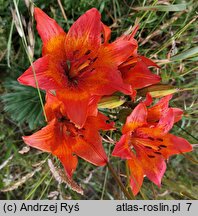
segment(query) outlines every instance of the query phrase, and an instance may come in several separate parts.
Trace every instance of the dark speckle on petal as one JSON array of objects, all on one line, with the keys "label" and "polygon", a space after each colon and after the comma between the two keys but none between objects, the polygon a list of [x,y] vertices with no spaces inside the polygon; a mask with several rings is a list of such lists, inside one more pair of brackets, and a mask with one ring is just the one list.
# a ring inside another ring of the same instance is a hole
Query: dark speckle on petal
[{"label": "dark speckle on petal", "polygon": [[155,158],[155,156],[151,155],[146,155],[150,158]]}]

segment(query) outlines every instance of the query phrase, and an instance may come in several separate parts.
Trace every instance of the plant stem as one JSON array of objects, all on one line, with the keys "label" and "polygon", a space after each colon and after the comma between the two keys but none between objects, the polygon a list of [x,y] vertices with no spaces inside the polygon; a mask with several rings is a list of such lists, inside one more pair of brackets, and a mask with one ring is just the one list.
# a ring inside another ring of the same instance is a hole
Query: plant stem
[{"label": "plant stem", "polygon": [[33,57],[31,56],[30,55],[28,48],[28,44],[26,39],[21,18],[18,8],[18,2],[20,1],[16,2],[16,0],[14,0],[14,4],[18,20],[21,32],[21,35],[19,34],[22,39],[22,43],[26,52],[29,62],[30,62],[33,74],[36,87],[40,101],[44,116],[46,122],[47,122],[47,118],[44,107],[44,102],[43,102],[39,86],[37,78],[35,69],[33,63]]},{"label": "plant stem", "polygon": [[[102,201],[104,196],[105,192],[105,189],[107,181],[108,173],[108,167],[106,167],[105,176],[103,186],[101,198]],[[113,145],[109,144],[108,155],[108,161],[109,159],[111,150],[111,146]],[[112,137],[112,131],[110,131],[111,139]]]},{"label": "plant stem", "polygon": [[119,186],[124,194],[127,198],[127,199],[132,200],[133,198],[126,189],[125,187],[118,176],[117,175],[111,164],[108,162],[107,161],[107,166],[109,169],[109,170],[114,178],[116,182]]}]

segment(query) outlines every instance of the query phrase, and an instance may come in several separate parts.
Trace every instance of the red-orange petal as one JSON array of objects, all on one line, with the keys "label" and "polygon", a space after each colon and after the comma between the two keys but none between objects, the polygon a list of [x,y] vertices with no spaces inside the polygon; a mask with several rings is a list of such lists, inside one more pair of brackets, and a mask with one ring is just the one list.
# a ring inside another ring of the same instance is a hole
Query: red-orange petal
[{"label": "red-orange petal", "polygon": [[161,78],[157,75],[152,73],[151,72],[148,68],[146,64],[142,61],[138,62],[137,62],[133,68],[129,70],[122,71],[123,78],[124,82],[125,82],[132,85],[133,88],[138,89],[144,88],[144,87],[152,85],[157,83],[160,82]]},{"label": "red-orange petal", "polygon": [[139,57],[147,66],[151,66],[155,67],[160,68],[157,64],[150,59],[145,57],[146,56],[139,56]]},{"label": "red-orange petal", "polygon": [[133,88],[131,88],[132,90],[131,89],[132,93],[130,96],[132,101],[135,101],[137,95],[137,91]]},{"label": "red-orange petal", "polygon": [[107,162],[108,161],[107,156],[102,145],[102,141],[98,132],[94,132],[95,134],[91,137],[95,137],[91,142],[84,139],[80,137],[76,138],[74,142],[72,144],[72,149],[75,154],[87,161],[97,166],[104,166]]},{"label": "red-orange petal", "polygon": [[101,23],[102,25],[102,30],[104,38],[104,42],[102,43],[108,43],[109,40],[111,36],[111,29],[103,23]]},{"label": "red-orange petal", "polygon": [[178,154],[179,154],[192,151],[192,145],[185,139],[181,137],[176,136],[172,134],[167,134],[163,137],[162,141],[163,140],[161,144],[162,147],[161,147],[160,151],[165,158],[168,159],[171,155]]},{"label": "red-orange petal", "polygon": [[137,25],[133,26],[131,34],[129,36],[131,37],[129,38],[130,40],[133,39],[139,29],[140,25],[139,27],[139,24],[135,24]]},{"label": "red-orange petal", "polygon": [[[105,48],[111,58],[110,60],[109,58],[109,63],[112,64],[119,66],[120,65],[128,59],[134,51],[136,47],[136,46],[129,42],[130,41],[121,40],[117,40],[112,43],[107,45]],[[106,60],[107,62],[107,57]],[[101,54],[103,54],[102,52]],[[104,57],[105,59],[105,56]]]},{"label": "red-orange petal", "polygon": [[37,24],[37,29],[40,36],[43,42],[42,54],[45,55],[50,54],[56,59],[59,61],[64,60],[66,55],[65,56],[64,44],[66,36],[66,34],[62,28],[57,24],[55,20],[51,18],[40,9],[39,8],[35,8],[34,11],[35,17]]},{"label": "red-orange petal", "polygon": [[51,90],[61,88],[67,84],[67,79],[65,75],[64,74],[64,70],[62,66],[57,62],[53,62],[53,59],[49,56],[47,55],[43,57],[36,60],[33,64],[33,70],[31,65],[18,79],[19,83],[30,86],[35,87],[36,87],[35,79],[33,71],[35,71],[36,77],[36,79],[38,83],[39,88],[48,91],[46,90]]},{"label": "red-orange petal", "polygon": [[134,26],[132,32],[129,34],[124,34],[120,37],[116,39],[116,42],[125,41],[127,41],[131,43],[131,44],[134,48],[132,52],[131,51],[131,56],[135,56],[133,57],[137,56],[138,43],[137,40],[134,39],[134,37],[139,28],[139,25],[135,25],[137,26]]},{"label": "red-orange petal", "polygon": [[59,62],[63,62],[63,64],[66,60],[66,55],[64,47],[65,42],[66,34],[62,34],[55,37],[54,37],[47,42],[43,44],[42,50],[42,54],[43,56],[49,54],[53,57],[52,58]]},{"label": "red-orange petal", "polygon": [[74,55],[79,57],[85,54],[86,52],[91,50],[92,52],[97,51],[101,43],[101,33],[102,27],[100,19],[101,17],[99,12],[96,8],[92,8],[85,13],[76,20],[69,30],[65,41],[65,48],[68,60],[69,59],[70,60],[74,58]]},{"label": "red-orange petal", "polygon": [[76,86],[76,87],[67,88],[60,90],[59,90],[56,92],[57,96],[58,99],[62,101],[65,107],[65,110],[69,119],[79,128],[83,127],[83,126],[85,123],[88,113],[88,106],[90,98],[90,96],[85,90],[81,89]]},{"label": "red-orange petal", "polygon": [[45,13],[40,9],[36,7],[35,9],[34,7],[34,14],[37,24],[37,29],[39,34],[41,38],[44,43],[48,42],[49,40],[61,34],[65,34],[64,30],[59,26],[55,20],[51,18]]},{"label": "red-orange petal", "polygon": [[86,115],[91,116],[97,116],[98,112],[98,103],[100,100],[101,96],[94,96],[90,97],[90,98],[88,106],[88,114]]},{"label": "red-orange petal", "polygon": [[147,106],[150,106],[152,104],[153,100],[151,95],[149,94],[151,93],[147,93],[146,95],[146,99],[142,102]]},{"label": "red-orange petal", "polygon": [[43,127],[42,129],[33,134],[29,136],[24,136],[22,137],[25,143],[30,146],[38,149],[42,151],[48,152],[52,152],[55,148],[56,150],[56,145],[57,139],[56,141],[56,136],[55,132],[58,130],[57,125],[57,123],[55,119],[54,120],[50,122],[47,126]]},{"label": "red-orange petal", "polygon": [[45,105],[44,109],[45,107],[45,111],[47,118],[47,120],[48,122],[55,118],[58,119],[63,117],[61,116],[65,116],[66,114],[65,108],[62,102],[63,101],[58,100],[58,99],[55,95],[50,92],[46,92],[46,101]]},{"label": "red-orange petal", "polygon": [[64,126],[55,119],[50,122],[49,122],[47,126],[43,128],[39,131],[30,136],[24,136],[23,139],[26,144],[30,146],[46,152],[49,152],[59,158],[63,165],[69,177],[71,177],[76,168],[77,164],[77,160],[76,156],[73,156],[70,142],[69,138],[67,138],[63,132],[64,128]]},{"label": "red-orange petal", "polygon": [[136,157],[133,153],[133,157],[129,160],[127,160],[127,164],[129,168],[130,176],[130,184],[132,191],[135,197],[137,195],[140,190],[141,186],[142,186],[144,173],[141,163]]},{"label": "red-orange petal", "polygon": [[130,115],[128,116],[125,124],[122,129],[122,133],[124,134],[128,132],[132,132],[133,131],[137,128],[147,124],[146,120],[147,118],[147,111],[146,107],[144,103],[139,103],[141,104],[137,105]]},{"label": "red-orange petal", "polygon": [[60,141],[60,144],[58,145],[56,150],[52,152],[52,154],[59,158],[66,172],[70,178],[71,178],[73,174],[76,169],[78,163],[78,159],[77,158],[73,153],[71,145],[71,139],[74,139],[72,138],[66,138],[66,136],[62,136],[62,141],[61,138],[61,137],[57,137],[58,141],[59,139]]},{"label": "red-orange petal", "polygon": [[120,91],[124,93],[125,94],[131,94],[131,89],[130,85],[124,83],[120,73],[117,69],[113,70],[111,68],[105,67],[98,67],[100,68],[96,68],[96,70],[91,72],[86,72],[80,77],[79,84],[91,94],[89,95],[99,95],[101,96],[106,95],[110,95],[115,92],[118,91]]},{"label": "red-orange petal", "polygon": [[119,158],[126,159],[131,159],[132,157],[130,147],[131,146],[130,141],[130,133],[122,135],[120,139],[116,144],[112,153],[112,156],[121,157]]},{"label": "red-orange petal", "polygon": [[183,110],[179,108],[170,108],[173,110],[174,118],[174,123],[175,123],[181,120],[183,114]]},{"label": "red-orange petal", "polygon": [[154,126],[150,127],[143,127],[137,128],[135,132],[137,137],[145,138],[149,137],[156,138],[160,137],[164,135],[162,130],[160,129],[162,128],[158,128]]},{"label": "red-orange petal", "polygon": [[172,109],[168,109],[167,112],[163,113],[163,114],[158,123],[154,129],[154,130],[156,129],[160,129],[162,131],[162,135],[168,133],[171,128],[173,127],[174,123],[174,121],[175,117]]},{"label": "red-orange petal", "polygon": [[86,127],[91,127],[89,128],[94,129],[98,131],[101,130],[111,130],[115,129],[114,127],[115,123],[113,122],[107,123],[109,120],[109,118],[103,114],[99,112],[98,112],[97,116],[89,116],[87,119],[86,123]]},{"label": "red-orange petal", "polygon": [[162,114],[166,112],[168,108],[169,104],[169,101],[172,97],[172,95],[168,95],[164,97],[157,102],[159,103],[157,103],[153,106],[149,108],[148,109],[148,118],[147,118],[149,122],[153,122],[157,121],[161,118]]},{"label": "red-orange petal", "polygon": [[146,174],[147,177],[158,186],[162,185],[161,184],[161,180],[163,176],[166,169],[166,165],[164,160],[162,156],[160,155],[154,154],[153,155],[152,150],[148,150],[147,148],[141,146],[137,146],[136,144],[135,148],[137,155],[137,160],[139,160],[140,161],[145,174]]}]

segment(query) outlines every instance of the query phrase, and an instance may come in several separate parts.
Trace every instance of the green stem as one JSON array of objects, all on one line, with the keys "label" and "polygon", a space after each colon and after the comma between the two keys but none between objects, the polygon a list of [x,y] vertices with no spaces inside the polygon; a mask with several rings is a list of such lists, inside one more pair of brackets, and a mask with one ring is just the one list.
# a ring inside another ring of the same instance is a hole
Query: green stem
[{"label": "green stem", "polygon": [[25,35],[22,22],[21,19],[21,18],[18,8],[18,2],[15,1],[17,0],[14,0],[14,4],[18,20],[20,28],[22,32],[20,36],[21,36],[23,45],[27,55],[29,61],[31,65],[32,70],[35,82],[36,87],[40,101],[44,116],[44,117],[47,123],[47,118],[44,107],[44,102],[43,102],[39,86],[38,81],[36,75],[35,69],[33,64],[33,60],[32,56],[30,56],[28,49],[28,45]]},{"label": "green stem", "polygon": [[103,186],[101,198],[101,200],[103,200],[105,192],[105,189],[107,181],[108,172],[108,168],[106,166],[105,176]]},{"label": "green stem", "polygon": [[119,186],[124,194],[127,198],[127,199],[132,200],[133,198],[126,189],[125,187],[118,176],[117,175],[111,164],[108,162],[107,161],[107,166],[109,169],[109,170],[114,178],[116,182]]},{"label": "green stem", "polygon": [[[107,181],[108,173],[108,167],[106,167],[105,176],[103,186],[101,198],[101,200],[103,200],[105,192],[105,189]],[[108,155],[108,160],[109,160],[111,149],[111,144],[109,144]],[[110,131],[110,136],[112,139],[112,131]]]}]

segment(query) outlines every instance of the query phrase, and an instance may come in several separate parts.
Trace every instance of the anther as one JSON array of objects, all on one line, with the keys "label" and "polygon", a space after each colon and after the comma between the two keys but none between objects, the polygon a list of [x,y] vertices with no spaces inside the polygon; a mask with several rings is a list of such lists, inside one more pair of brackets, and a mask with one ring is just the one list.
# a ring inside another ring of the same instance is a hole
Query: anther
[{"label": "anther", "polygon": [[164,140],[160,138],[155,139],[162,142]]},{"label": "anther", "polygon": [[150,158],[155,158],[155,156],[151,155],[146,155]]},{"label": "anther", "polygon": [[153,152],[156,154],[161,155],[161,153],[159,152]]}]

